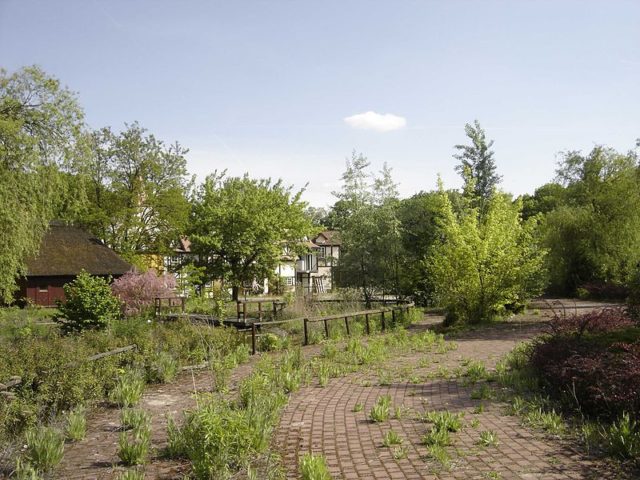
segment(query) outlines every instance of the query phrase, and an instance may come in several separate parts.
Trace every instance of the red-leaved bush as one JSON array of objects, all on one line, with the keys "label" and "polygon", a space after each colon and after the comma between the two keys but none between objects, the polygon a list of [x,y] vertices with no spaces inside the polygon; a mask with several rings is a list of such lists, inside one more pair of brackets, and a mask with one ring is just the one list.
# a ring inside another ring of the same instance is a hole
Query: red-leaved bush
[{"label": "red-leaved bush", "polygon": [[596,299],[608,299],[612,300],[615,299],[622,300],[626,299],[629,294],[629,288],[625,284],[602,282],[589,282],[581,285],[579,288],[587,292],[589,298]]},{"label": "red-leaved bush", "polygon": [[638,418],[640,412],[640,343],[616,343],[608,346],[576,337],[556,336],[536,345],[531,355],[531,365],[537,372],[547,389],[548,393],[580,408],[583,414],[602,418],[615,419],[625,411]]},{"label": "red-leaved bush", "polygon": [[157,275],[156,270],[150,269],[143,273],[133,272],[129,272],[113,282],[112,287],[113,293],[123,302],[125,315],[132,315],[139,314],[144,312],[153,306],[155,298],[164,298],[174,296],[174,290],[176,286],[176,279],[174,275],[170,274]]},{"label": "red-leaved bush", "polygon": [[553,318],[549,321],[549,326],[552,334],[556,335],[573,334],[580,336],[586,333],[603,333],[615,331],[635,325],[634,320],[630,318],[626,311],[621,308],[604,308],[606,309],[596,310],[584,314],[576,315],[556,313]]}]

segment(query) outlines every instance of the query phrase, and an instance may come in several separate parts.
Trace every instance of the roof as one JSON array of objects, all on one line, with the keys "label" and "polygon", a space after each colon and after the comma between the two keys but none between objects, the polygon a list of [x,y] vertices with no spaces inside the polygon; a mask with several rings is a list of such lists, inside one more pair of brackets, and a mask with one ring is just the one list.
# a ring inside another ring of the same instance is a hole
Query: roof
[{"label": "roof", "polygon": [[49,230],[43,238],[38,255],[34,258],[27,261],[27,276],[74,276],[84,270],[93,275],[121,275],[131,270],[132,266],[121,258],[112,250],[106,246],[99,240],[80,228],[56,223],[52,223]]},{"label": "roof", "polygon": [[340,231],[336,230],[326,230],[321,232],[313,239],[313,243],[319,246],[337,246],[341,245],[341,238]]}]

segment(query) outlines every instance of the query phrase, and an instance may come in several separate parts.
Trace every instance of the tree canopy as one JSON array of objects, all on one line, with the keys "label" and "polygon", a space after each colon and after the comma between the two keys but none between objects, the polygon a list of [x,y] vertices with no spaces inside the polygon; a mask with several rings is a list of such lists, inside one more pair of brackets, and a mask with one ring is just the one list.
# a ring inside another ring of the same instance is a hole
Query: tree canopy
[{"label": "tree canopy", "polygon": [[201,261],[207,268],[208,279],[221,278],[233,287],[233,298],[237,299],[239,288],[243,283],[274,276],[276,267],[285,250],[302,253],[305,248],[304,241],[318,230],[305,213],[306,204],[301,199],[302,191],[294,192],[291,187],[287,187],[279,180],[274,182],[270,179],[253,179],[246,175],[242,177],[228,177],[224,174],[214,173],[206,178],[198,190],[193,204],[189,234],[192,244],[192,251],[199,255]]}]

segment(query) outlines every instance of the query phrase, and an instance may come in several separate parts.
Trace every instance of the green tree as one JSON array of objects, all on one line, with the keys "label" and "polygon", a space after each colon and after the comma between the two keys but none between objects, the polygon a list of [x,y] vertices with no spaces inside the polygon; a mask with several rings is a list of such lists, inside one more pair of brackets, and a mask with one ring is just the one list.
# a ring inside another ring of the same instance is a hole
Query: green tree
[{"label": "green tree", "polygon": [[470,145],[458,145],[454,147],[460,152],[453,157],[460,161],[456,168],[464,180],[464,193],[472,199],[482,215],[484,213],[485,207],[494,190],[502,179],[496,172],[496,165],[493,157],[494,153],[491,149],[494,140],[487,141],[485,132],[476,119],[473,124],[465,124],[465,133],[471,143]]},{"label": "green tree", "polygon": [[435,288],[435,295],[440,304],[446,308],[448,321],[482,322],[503,314],[509,310],[517,310],[533,295],[541,293],[544,283],[543,267],[545,251],[538,246],[534,235],[535,219],[523,222],[520,216],[521,205],[517,202],[514,206],[506,194],[498,193],[491,196],[486,205],[486,214],[480,220],[477,209],[473,208],[457,218],[447,195],[441,188],[439,195],[442,236],[432,246],[425,261],[425,266]]},{"label": "green tree", "polygon": [[399,201],[396,184],[392,180],[390,169],[385,165],[377,178],[371,175],[368,170],[370,164],[364,155],[353,152],[352,157],[347,160],[347,168],[342,177],[343,187],[341,191],[333,193],[339,200],[335,203],[340,212],[336,217],[336,225],[341,231],[342,245],[337,267],[337,277],[339,285],[359,288],[362,292],[367,306],[377,292],[401,294],[400,283],[403,251],[401,243],[400,224],[397,214]]},{"label": "green tree", "polygon": [[188,151],[177,143],[167,146],[135,122],[117,135],[108,128],[104,128],[91,134],[91,158],[87,176],[89,207],[79,219],[108,245],[132,261],[137,253],[166,253],[171,245],[185,230],[190,210],[188,196],[192,181],[187,172],[185,155]]},{"label": "green tree", "polygon": [[291,187],[285,187],[280,180],[274,182],[270,179],[252,180],[247,174],[243,177],[228,177],[224,174],[214,173],[206,178],[196,194],[191,216],[189,237],[192,242],[192,251],[198,254],[207,268],[206,273],[209,279],[220,278],[231,284],[233,292],[233,299],[237,300],[240,285],[255,279],[272,278],[284,249],[301,254],[305,248],[303,240],[318,231],[305,213],[306,203],[301,200],[302,190],[294,193]]},{"label": "green tree", "polygon": [[83,270],[74,281],[64,285],[65,302],[58,305],[61,314],[55,318],[65,333],[78,333],[85,330],[106,328],[113,321],[119,318],[121,314],[121,303],[113,294],[108,280],[101,277],[92,276]]},{"label": "green tree", "polygon": [[0,243],[0,302],[12,302],[17,278],[25,273],[25,260],[37,253],[42,238],[47,229],[51,219],[76,210],[82,202],[82,189],[70,179],[84,157],[83,141],[83,113],[74,94],[38,67],[26,67],[12,74],[0,69],[0,229],[2,233]]},{"label": "green tree", "polygon": [[553,289],[562,293],[574,293],[576,288],[586,283],[593,282],[608,284],[626,284],[635,273],[635,267],[640,258],[640,172],[636,153],[632,151],[626,154],[621,154],[612,149],[597,146],[587,156],[576,152],[566,152],[557,172],[559,180],[565,187],[564,198],[560,205],[546,215],[544,229],[545,243],[550,252],[548,262]]},{"label": "green tree", "polygon": [[523,205],[522,215],[525,220],[539,214],[546,214],[554,210],[564,203],[565,199],[565,189],[560,183],[548,183],[536,189],[533,195],[524,194],[521,198]]}]

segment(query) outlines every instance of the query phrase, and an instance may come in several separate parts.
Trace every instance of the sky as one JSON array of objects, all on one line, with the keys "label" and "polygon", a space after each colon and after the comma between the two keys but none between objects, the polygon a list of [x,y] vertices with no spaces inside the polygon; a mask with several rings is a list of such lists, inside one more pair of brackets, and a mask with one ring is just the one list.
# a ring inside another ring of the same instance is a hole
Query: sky
[{"label": "sky", "polygon": [[494,143],[495,158],[504,189],[518,196],[552,180],[562,151],[588,150],[602,144],[627,152],[640,136],[640,1],[523,1],[294,0],[242,1],[0,0],[0,66],[10,72],[35,63],[76,92],[91,128],[110,126],[117,131],[135,120],[166,143],[178,141],[188,149],[188,169],[201,179],[210,172],[227,169],[230,174],[280,178],[299,189],[307,185],[304,199],[316,206],[331,206],[347,159],[354,150],[367,156],[376,172],[387,162],[403,196],[435,188],[439,173],[448,188],[460,187],[461,181],[455,170],[454,145],[465,142],[464,125],[478,119]]}]

